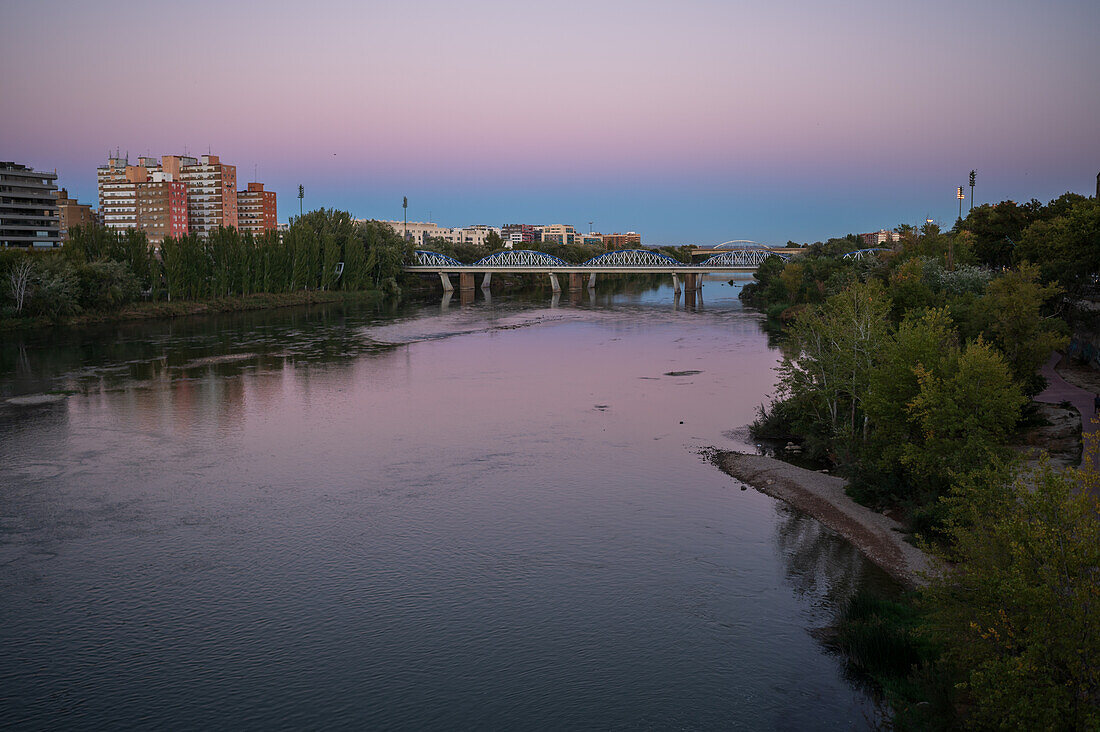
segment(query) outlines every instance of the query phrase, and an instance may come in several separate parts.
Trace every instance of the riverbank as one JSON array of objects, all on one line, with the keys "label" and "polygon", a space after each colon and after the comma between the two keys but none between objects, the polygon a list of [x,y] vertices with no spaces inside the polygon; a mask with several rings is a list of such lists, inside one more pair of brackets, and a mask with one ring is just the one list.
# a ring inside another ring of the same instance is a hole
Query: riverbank
[{"label": "riverbank", "polygon": [[199,301],[153,302],[134,303],[115,310],[81,314],[54,319],[44,316],[29,318],[0,318],[0,332],[34,330],[56,326],[77,326],[120,321],[184,317],[194,315],[269,309],[303,305],[339,302],[367,302],[380,300],[384,295],[380,290],[342,291],[314,291],[305,290],[291,293],[264,293]]},{"label": "riverbank", "polygon": [[779,499],[810,515],[845,538],[869,559],[906,586],[917,587],[924,583],[923,575],[932,568],[931,558],[908,541],[901,523],[854,502],[845,492],[846,481],[840,478],[798,467],[770,457],[719,450],[711,457],[715,465],[730,476],[766,494]]}]

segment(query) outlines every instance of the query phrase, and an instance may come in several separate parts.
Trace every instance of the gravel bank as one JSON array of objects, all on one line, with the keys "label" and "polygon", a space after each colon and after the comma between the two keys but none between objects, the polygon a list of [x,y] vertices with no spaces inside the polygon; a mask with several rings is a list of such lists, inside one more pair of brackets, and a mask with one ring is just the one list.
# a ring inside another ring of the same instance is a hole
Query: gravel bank
[{"label": "gravel bank", "polygon": [[932,567],[931,559],[921,550],[905,541],[902,525],[890,518],[856,503],[845,493],[846,480],[809,470],[764,456],[719,451],[712,457],[716,465],[730,476],[811,515],[853,544],[868,558],[902,583],[912,587],[923,584],[922,574]]}]

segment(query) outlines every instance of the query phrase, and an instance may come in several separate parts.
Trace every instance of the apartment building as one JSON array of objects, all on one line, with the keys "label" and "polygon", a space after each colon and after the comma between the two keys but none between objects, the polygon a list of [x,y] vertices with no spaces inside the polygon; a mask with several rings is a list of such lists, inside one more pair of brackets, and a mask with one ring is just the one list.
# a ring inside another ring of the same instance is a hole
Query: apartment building
[{"label": "apartment building", "polygon": [[423,248],[431,238],[442,237],[444,232],[449,232],[449,230],[430,222],[416,222],[388,221],[384,220],[379,222],[387,225],[399,235],[404,235],[416,248]]},{"label": "apartment building", "polygon": [[501,236],[506,246],[511,248],[517,245],[530,245],[537,241],[541,241],[541,233],[535,225],[525,224],[506,224],[501,229]]},{"label": "apartment building", "polygon": [[892,243],[900,241],[900,236],[899,232],[882,229],[877,232],[864,233],[859,235],[866,246],[870,248],[880,246],[887,243]]},{"label": "apartment building", "polygon": [[500,230],[494,227],[483,225],[473,225],[465,227],[458,227],[447,230],[443,237],[452,243],[459,243],[472,244],[483,247],[488,247],[488,237],[492,234],[500,235]]},{"label": "apartment building", "polygon": [[609,250],[618,249],[627,249],[640,247],[641,243],[640,233],[632,232],[607,234],[602,236],[602,240],[605,248]]},{"label": "apartment building", "polygon": [[548,225],[536,227],[541,230],[541,242],[555,242],[559,244],[567,244],[571,245],[576,243],[577,232],[573,226],[560,224]]},{"label": "apartment building", "polygon": [[166,236],[179,237],[186,235],[190,232],[187,188],[184,182],[171,179],[170,175],[158,170],[145,182],[137,185],[137,222],[136,229],[144,231],[150,244],[158,247]]},{"label": "apartment building", "polygon": [[490,234],[495,233],[500,236],[500,230],[494,227],[483,225],[449,228],[439,226],[435,223],[419,222],[387,221],[379,221],[389,226],[399,235],[405,234],[414,247],[421,248],[430,247],[430,239],[437,238],[453,243],[472,244],[485,247]]},{"label": "apartment building", "polygon": [[255,236],[261,236],[264,232],[277,229],[277,210],[276,193],[272,191],[265,191],[263,183],[252,182],[248,184],[245,190],[238,191],[237,196],[238,228],[241,232],[250,232]]},{"label": "apartment building", "polygon": [[236,166],[221,163],[218,155],[204,155],[194,164],[179,164],[179,179],[187,185],[189,226],[191,231],[204,237],[220,227],[237,227],[239,222],[238,215]]},{"label": "apartment building", "polygon": [[146,167],[130,165],[127,158],[117,156],[108,158],[107,164],[97,167],[97,183],[100,215],[105,226],[112,229],[123,230],[137,227],[137,186],[149,177]]},{"label": "apartment building", "polygon": [[66,189],[62,188],[57,195],[60,235],[63,243],[68,241],[70,229],[75,226],[86,226],[95,222],[96,218],[91,206],[87,204],[81,204],[74,198],[70,198]]},{"label": "apartment building", "polygon": [[221,226],[260,233],[275,228],[275,192],[263,190],[263,184],[253,182],[242,194],[249,203],[245,226],[240,227],[236,166],[221,162],[219,156],[210,154],[197,157],[185,155],[166,155],[161,158],[139,157],[136,165],[130,165],[128,158],[117,154],[97,169],[97,178],[101,218],[106,226],[118,230],[135,229],[145,231],[151,243],[158,244],[167,236],[181,236],[193,232],[204,237]]},{"label": "apartment building", "polygon": [[56,173],[37,172],[27,166],[10,162],[0,162],[0,247],[57,247],[61,245],[59,214],[56,197]]}]

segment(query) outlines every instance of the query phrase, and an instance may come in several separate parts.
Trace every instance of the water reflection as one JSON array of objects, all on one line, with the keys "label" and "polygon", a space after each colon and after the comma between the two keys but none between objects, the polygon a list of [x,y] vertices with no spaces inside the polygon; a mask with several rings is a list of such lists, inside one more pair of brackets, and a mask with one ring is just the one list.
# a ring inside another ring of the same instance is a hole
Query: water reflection
[{"label": "water reflection", "polygon": [[828,608],[872,573],[818,525],[753,491],[738,492],[724,475],[696,457],[701,446],[746,447],[722,432],[745,422],[773,382],[777,355],[760,333],[760,319],[739,309],[735,287],[709,282],[707,310],[676,309],[670,287],[605,290],[556,301],[546,290],[521,299],[507,293],[446,309],[435,299],[390,310],[341,306],[124,326],[3,344],[0,394],[39,393],[63,386],[79,393],[34,407],[0,402],[0,583],[7,621],[0,625],[4,719],[39,727],[169,725],[185,716],[198,726],[273,727],[689,727],[860,727],[868,701],[806,632],[828,622]]}]

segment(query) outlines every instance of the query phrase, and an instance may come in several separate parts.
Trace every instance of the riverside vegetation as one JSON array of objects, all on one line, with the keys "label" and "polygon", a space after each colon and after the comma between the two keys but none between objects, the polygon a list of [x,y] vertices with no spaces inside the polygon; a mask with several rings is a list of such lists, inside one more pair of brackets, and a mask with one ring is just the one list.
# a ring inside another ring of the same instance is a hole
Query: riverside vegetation
[{"label": "riverside vegetation", "polygon": [[26,327],[38,324],[105,317],[133,317],[188,314],[206,309],[225,310],[246,309],[364,296],[396,295],[410,248],[390,227],[376,221],[355,222],[347,212],[321,209],[296,218],[282,236],[272,231],[258,237],[222,227],[203,239],[194,234],[178,238],[166,237],[159,249],[150,247],[143,231],[117,232],[101,226],[73,227],[65,247],[47,252],[0,251],[0,327]]},{"label": "riverside vegetation", "polygon": [[1100,268],[1100,201],[1068,193],[1046,205],[1005,203],[977,207],[948,233],[930,224],[919,229],[900,226],[901,242],[890,250],[856,261],[839,255],[863,247],[855,236],[810,245],[807,255],[787,262],[769,258],[742,293],[744,301],[765,311],[781,332],[783,353],[776,398],[751,427],[755,437],[797,440],[808,454],[848,478],[854,500],[901,516],[921,544],[944,561],[944,570],[901,599],[859,595],[840,617],[831,642],[879,687],[897,729],[1100,729],[1100,480],[1095,467],[1100,445],[1089,439],[1082,468],[1026,470],[1008,447],[1008,440],[1036,421],[1029,398],[1044,387],[1037,371],[1052,350],[1065,346],[1072,303],[1091,287]]}]

